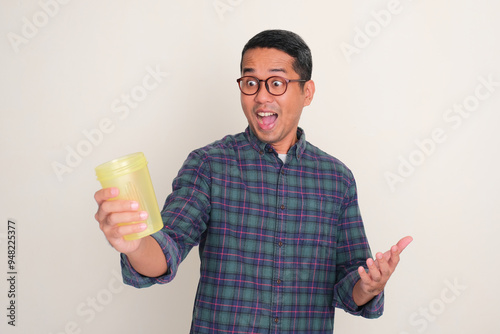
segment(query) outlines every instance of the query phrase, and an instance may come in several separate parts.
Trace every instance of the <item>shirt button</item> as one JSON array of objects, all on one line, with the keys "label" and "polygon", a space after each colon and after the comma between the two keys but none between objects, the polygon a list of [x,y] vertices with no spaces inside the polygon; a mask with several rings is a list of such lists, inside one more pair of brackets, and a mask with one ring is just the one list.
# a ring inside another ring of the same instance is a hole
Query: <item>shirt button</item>
[{"label": "shirt button", "polygon": [[280,241],[278,244],[279,247],[282,247],[283,246],[283,242]]},{"label": "shirt button", "polygon": [[274,318],[274,322],[277,323],[279,322],[279,319],[278,318]]},{"label": "shirt button", "polygon": [[283,210],[285,209],[285,205],[281,205],[280,209],[281,207],[281,210]]},{"label": "shirt button", "polygon": [[282,283],[282,282],[279,278],[276,282],[278,285]]},{"label": "shirt button", "polygon": [[280,173],[283,175],[285,174],[285,170],[283,168]]}]

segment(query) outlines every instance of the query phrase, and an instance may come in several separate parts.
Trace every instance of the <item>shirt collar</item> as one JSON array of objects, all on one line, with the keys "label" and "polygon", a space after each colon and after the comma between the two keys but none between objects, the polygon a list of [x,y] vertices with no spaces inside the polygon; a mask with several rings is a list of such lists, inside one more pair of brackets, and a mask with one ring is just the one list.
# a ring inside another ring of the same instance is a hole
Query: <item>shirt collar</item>
[{"label": "shirt collar", "polygon": [[[271,149],[272,151],[271,145],[264,142],[260,141],[250,128],[249,126],[245,129],[245,134],[252,147],[261,155],[263,155]],[[298,127],[297,130],[297,136],[298,140],[296,144],[292,146],[287,154],[294,153],[298,161],[300,160],[306,148],[306,144],[305,133],[302,128]]]}]

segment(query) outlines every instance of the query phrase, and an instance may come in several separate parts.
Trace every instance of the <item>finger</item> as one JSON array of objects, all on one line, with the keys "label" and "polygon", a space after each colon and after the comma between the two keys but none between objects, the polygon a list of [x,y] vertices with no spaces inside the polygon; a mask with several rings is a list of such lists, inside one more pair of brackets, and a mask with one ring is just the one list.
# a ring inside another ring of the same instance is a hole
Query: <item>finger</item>
[{"label": "finger", "polygon": [[98,205],[107,200],[116,197],[119,193],[119,189],[117,188],[112,187],[110,188],[106,188],[98,190],[94,195],[94,198]]},{"label": "finger", "polygon": [[139,209],[139,205],[136,201],[122,200],[113,200],[111,201],[105,201],[100,204],[97,212],[94,218],[101,224],[106,222],[109,215],[114,213],[129,212],[134,212]]},{"label": "finger", "polygon": [[392,269],[388,262],[382,253],[377,253],[376,255],[377,261],[379,266],[378,267],[383,278],[385,277],[386,281],[389,278],[392,272]]},{"label": "finger", "polygon": [[391,257],[391,250],[389,250],[385,252],[383,256],[384,256],[384,258],[388,261]]},{"label": "finger", "polygon": [[392,247],[390,247],[392,248],[384,253],[384,258],[389,261],[393,253],[394,253],[393,250],[394,247],[397,247],[396,251],[398,254],[399,255],[413,240],[414,239],[410,236],[407,236],[398,241],[397,245]]},{"label": "finger", "polygon": [[[391,258],[394,252],[398,250],[397,246],[392,246],[390,250],[389,250],[384,253],[383,253],[382,257],[385,261],[389,261]],[[377,261],[378,263],[378,260]]]},{"label": "finger", "polygon": [[114,238],[122,238],[126,235],[137,233],[144,231],[147,227],[147,223],[133,223],[135,224],[131,224],[118,226],[112,230],[112,232],[110,236]]},{"label": "finger", "polygon": [[146,211],[141,211],[137,212],[119,212],[110,214],[108,218],[105,223],[111,226],[115,226],[119,224],[126,224],[140,222],[145,221],[148,217],[148,215]]},{"label": "finger", "polygon": [[399,253],[401,253],[413,240],[414,239],[410,236],[409,236],[402,238],[397,244],[397,245]]},{"label": "finger", "polygon": [[139,204],[137,201],[129,200],[114,200],[110,201],[106,201],[101,204],[99,210],[106,214],[120,212],[134,212],[138,210],[139,208]]},{"label": "finger", "polygon": [[373,281],[378,282],[379,282],[381,278],[381,274],[379,269],[377,267],[374,260],[373,259],[369,259],[366,261],[369,271],[368,273]]},{"label": "finger", "polygon": [[397,246],[393,246],[390,251],[391,251],[391,256],[388,262],[390,267],[391,267],[391,270],[394,270],[399,262],[400,260],[400,252]]},{"label": "finger", "polygon": [[370,277],[363,266],[359,266],[361,267],[358,267],[358,272],[363,283],[368,284],[372,283],[371,282],[371,278]]},{"label": "finger", "polygon": [[147,212],[143,211],[138,212],[130,213],[116,213],[109,215],[108,219],[104,222],[99,225],[101,229],[109,240],[112,239],[121,238],[127,234],[139,232],[144,230],[148,225],[144,222],[148,217]]}]

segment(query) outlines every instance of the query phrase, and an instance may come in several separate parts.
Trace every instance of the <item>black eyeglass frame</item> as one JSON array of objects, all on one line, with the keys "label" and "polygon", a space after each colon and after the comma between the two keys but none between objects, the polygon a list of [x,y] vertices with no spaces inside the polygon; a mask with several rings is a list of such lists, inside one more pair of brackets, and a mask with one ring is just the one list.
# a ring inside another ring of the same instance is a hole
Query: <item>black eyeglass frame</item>
[{"label": "black eyeglass frame", "polygon": [[[264,80],[258,79],[257,77],[251,76],[244,76],[236,80],[238,84],[238,86],[242,94],[249,96],[256,95],[259,91],[261,86],[260,83],[263,82],[265,83],[266,89],[269,93],[270,94],[274,96],[280,96],[286,93],[286,92],[288,88],[288,84],[291,82],[306,82],[310,80],[300,79],[287,79],[280,76],[272,76]],[[270,91],[269,87],[268,82],[271,78],[278,78],[286,83],[285,90],[280,94],[275,94]],[[243,92],[240,82],[245,78],[251,78],[256,79],[258,87],[256,91],[254,93],[250,94]]]}]

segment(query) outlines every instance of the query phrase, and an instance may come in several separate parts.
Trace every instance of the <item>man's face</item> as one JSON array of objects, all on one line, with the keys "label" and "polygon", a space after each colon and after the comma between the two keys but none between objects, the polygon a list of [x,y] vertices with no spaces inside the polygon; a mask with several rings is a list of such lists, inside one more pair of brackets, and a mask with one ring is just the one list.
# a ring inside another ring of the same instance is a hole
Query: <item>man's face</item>
[{"label": "man's face", "polygon": [[[280,96],[273,96],[267,90],[263,82],[257,94],[248,96],[241,93],[241,104],[250,127],[255,135],[263,142],[271,144],[278,153],[287,153],[290,147],[294,145],[297,140],[296,133],[303,107],[311,103],[314,93],[314,84],[312,80],[305,83],[304,89],[301,89],[299,82],[290,82],[285,93]],[[242,61],[242,76],[253,76],[262,81],[272,76],[280,76],[287,79],[294,80],[300,78],[293,68],[294,59],[286,53],[277,49],[261,48],[249,49],[244,55]]]}]

